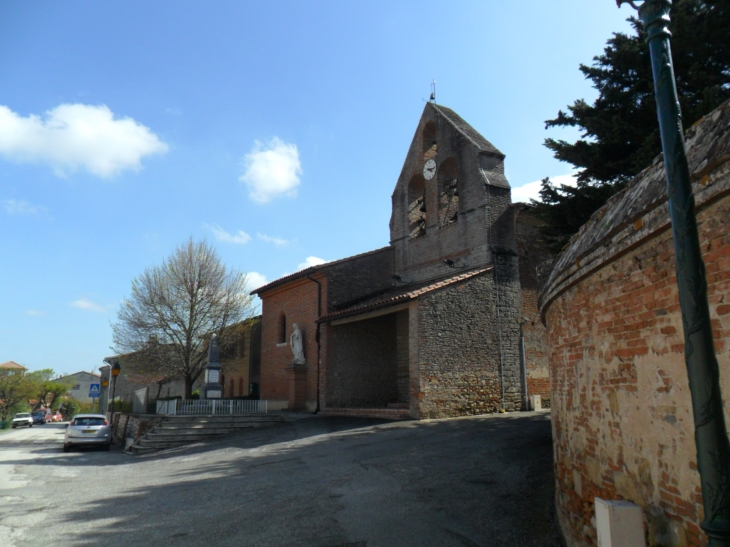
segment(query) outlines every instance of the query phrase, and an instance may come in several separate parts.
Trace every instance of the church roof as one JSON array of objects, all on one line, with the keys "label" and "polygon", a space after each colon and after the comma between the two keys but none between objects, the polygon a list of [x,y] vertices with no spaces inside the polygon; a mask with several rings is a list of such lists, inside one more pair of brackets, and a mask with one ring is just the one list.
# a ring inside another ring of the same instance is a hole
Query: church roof
[{"label": "church roof", "polygon": [[492,269],[492,266],[484,268],[475,269],[435,281],[431,280],[420,284],[394,288],[393,290],[351,307],[326,314],[319,319],[319,323],[326,322],[376,310],[409,301],[431,292],[482,274]]},{"label": "church roof", "polygon": [[454,111],[447,107],[433,103],[427,103],[427,105],[434,109],[454,127],[458,131],[463,135],[482,151],[503,156],[505,155],[500,151]]},{"label": "church roof", "polygon": [[291,281],[305,277],[310,274],[327,268],[336,265],[367,256],[386,251],[392,251],[392,246],[387,246],[378,249],[362,253],[341,259],[324,263],[319,265],[309,267],[304,269],[282,277],[271,282],[250,292],[251,295],[259,295],[276,287],[287,283]]}]

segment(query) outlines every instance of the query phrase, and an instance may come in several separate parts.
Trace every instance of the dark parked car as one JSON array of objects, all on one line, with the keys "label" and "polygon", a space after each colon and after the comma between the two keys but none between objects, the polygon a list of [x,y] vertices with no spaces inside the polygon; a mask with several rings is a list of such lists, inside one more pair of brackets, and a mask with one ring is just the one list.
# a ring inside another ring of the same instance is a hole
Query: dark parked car
[{"label": "dark parked car", "polygon": [[47,423],[52,422],[52,417],[50,413],[43,410],[38,410],[31,413],[33,419],[33,423],[42,425]]}]

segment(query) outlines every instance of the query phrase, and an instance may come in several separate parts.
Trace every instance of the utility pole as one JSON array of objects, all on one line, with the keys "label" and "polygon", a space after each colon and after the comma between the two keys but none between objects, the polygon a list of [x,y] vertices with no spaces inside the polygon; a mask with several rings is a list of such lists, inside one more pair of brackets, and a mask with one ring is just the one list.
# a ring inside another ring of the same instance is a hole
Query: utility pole
[{"label": "utility pole", "polygon": [[681,115],[674,74],[670,43],[671,33],[669,29],[671,0],[645,0],[639,5],[634,0],[617,0],[618,7],[627,2],[637,10],[647,32],[647,42],[649,46],[666,176],[669,207],[675,251],[675,262],[685,341],[685,357],[694,415],[697,464],[700,476],[705,517],[700,526],[708,536],[710,547],[730,547],[730,448],[724,416],[719,378],[719,369],[716,357],[707,294],[705,267],[702,258],[692,189],[685,147]]}]

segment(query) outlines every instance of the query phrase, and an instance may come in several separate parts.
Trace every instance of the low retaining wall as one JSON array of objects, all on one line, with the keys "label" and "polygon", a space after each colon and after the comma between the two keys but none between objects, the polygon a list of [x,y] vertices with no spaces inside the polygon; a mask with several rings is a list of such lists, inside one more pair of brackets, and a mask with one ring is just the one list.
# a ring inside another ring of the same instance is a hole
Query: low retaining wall
[{"label": "low retaining wall", "polygon": [[136,440],[144,435],[154,427],[165,420],[167,416],[162,416],[154,414],[137,414],[115,413],[112,421],[113,427],[113,434],[112,438],[114,443],[124,443],[126,439],[130,438]]},{"label": "low retaining wall", "polygon": [[[540,308],[548,333],[556,483],[556,501],[559,521],[569,547],[596,546],[594,497],[629,500],[642,507],[648,546],[697,547],[707,542],[698,525],[703,518],[702,499],[697,469],[693,419],[684,356],[683,329],[677,293],[673,246],[669,221],[663,164],[658,157],[652,166],[640,174],[625,191],[613,197],[571,241],[558,258],[541,293]],[[730,414],[730,243],[730,103],[726,103],[688,130],[687,141],[703,254],[707,270],[709,299],[727,420]]]}]

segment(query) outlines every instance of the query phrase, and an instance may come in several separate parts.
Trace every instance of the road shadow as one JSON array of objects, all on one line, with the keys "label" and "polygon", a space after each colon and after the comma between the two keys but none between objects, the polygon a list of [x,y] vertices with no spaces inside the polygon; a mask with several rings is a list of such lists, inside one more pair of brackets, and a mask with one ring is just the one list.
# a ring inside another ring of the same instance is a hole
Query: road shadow
[{"label": "road shadow", "polygon": [[[107,465],[116,457],[122,458],[136,478],[125,481],[118,471],[106,496],[68,508],[58,516],[72,531],[58,538],[60,545],[98,545],[131,547],[135,545],[236,546],[258,545],[335,547],[345,545],[444,546],[459,545],[493,547],[508,546],[561,547],[553,516],[552,442],[549,414],[518,413],[510,415],[399,423],[375,423],[349,418],[317,418],[285,423],[275,428],[232,436],[204,446],[194,446],[178,452],[137,459],[111,453]],[[67,465],[94,465],[93,461],[74,462],[72,457]]]}]

